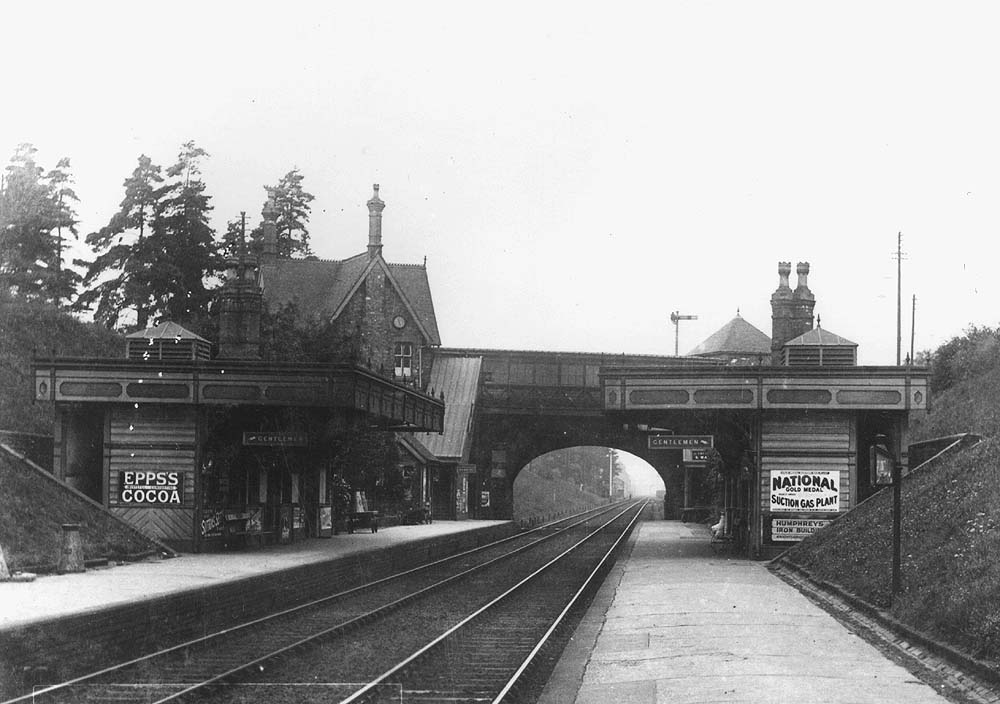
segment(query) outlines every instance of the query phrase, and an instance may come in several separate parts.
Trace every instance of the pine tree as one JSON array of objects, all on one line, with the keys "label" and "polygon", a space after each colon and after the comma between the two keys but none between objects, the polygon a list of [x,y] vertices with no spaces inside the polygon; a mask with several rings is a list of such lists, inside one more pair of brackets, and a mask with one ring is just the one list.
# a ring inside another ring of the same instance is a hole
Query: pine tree
[{"label": "pine tree", "polygon": [[80,201],[72,187],[73,179],[69,172],[70,160],[64,157],[57,163],[56,168],[48,172],[46,179],[51,192],[50,197],[54,199],[56,220],[55,253],[53,264],[55,271],[55,293],[57,303],[71,298],[77,291],[82,279],[78,272],[63,265],[64,249],[64,231],[72,235],[74,239],[78,238],[77,224],[78,220],[72,204]]},{"label": "pine tree", "polygon": [[[312,253],[309,243],[309,231],[307,227],[311,210],[310,202],[314,200],[313,195],[302,188],[303,176],[296,167],[280,178],[277,185],[263,187],[274,200],[278,215],[276,220],[277,248],[277,257],[286,259],[294,256],[309,257]],[[252,251],[259,252],[262,248],[262,231],[259,226],[251,232]]]},{"label": "pine tree", "polygon": [[206,318],[212,293],[206,286],[207,280],[222,268],[223,263],[213,231],[207,219],[212,207],[201,177],[201,161],[209,155],[190,141],[183,145],[177,161],[166,173],[170,181],[155,192],[157,197],[150,236],[144,240],[142,253],[152,264],[137,277],[151,293],[153,304],[150,313],[182,323],[190,323]]},{"label": "pine tree", "polygon": [[62,239],[64,231],[76,235],[76,216],[72,206],[77,197],[70,187],[69,159],[60,159],[56,169],[47,173],[35,162],[36,148],[29,144],[22,144],[16,150],[0,182],[0,291],[23,298],[57,303],[72,295],[78,276],[73,270],[62,266]]},{"label": "pine tree", "polygon": [[107,225],[95,232],[88,234],[85,240],[99,255],[91,262],[79,262],[89,267],[82,283],[91,287],[79,297],[76,303],[77,309],[89,309],[96,304],[95,319],[110,328],[122,325],[124,315],[131,309],[135,310],[137,326],[144,329],[148,322],[151,295],[142,272],[151,265],[150,254],[146,241],[159,196],[159,188],[162,183],[161,168],[145,155],[138,157],[138,166],[124,182],[125,197]]}]

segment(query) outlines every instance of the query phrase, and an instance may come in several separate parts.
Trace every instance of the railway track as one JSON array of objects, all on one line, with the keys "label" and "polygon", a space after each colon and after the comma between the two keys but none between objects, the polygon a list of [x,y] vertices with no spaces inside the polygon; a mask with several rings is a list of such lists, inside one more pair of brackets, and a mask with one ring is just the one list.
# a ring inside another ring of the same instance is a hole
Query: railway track
[{"label": "railway track", "polygon": [[[513,579],[512,563],[534,563],[551,560],[576,533],[599,521],[613,509],[616,514],[622,509],[605,507],[600,510],[581,514],[454,556],[156,652],[65,682],[40,688],[6,703],[37,702],[127,702],[160,703],[237,697],[248,691],[233,683],[248,682],[259,688],[262,673],[269,675],[308,652],[328,643],[365,643],[373,623],[384,622],[422,600],[445,599],[451,604],[463,603],[463,594],[476,591],[460,585],[477,581],[496,586]],[[340,694],[357,688],[352,685],[338,684],[309,691],[321,696],[321,701],[336,701]],[[289,701],[302,701],[303,690],[299,690]],[[384,693],[385,687],[377,684],[374,688]],[[442,596],[450,591],[457,596]]]},{"label": "railway track", "polygon": [[603,571],[611,566],[615,552],[627,537],[641,512],[641,505],[638,510],[626,510],[597,528],[442,634],[342,700],[342,704],[372,702],[530,702],[544,681],[548,656],[557,656],[558,652],[546,652],[546,646],[554,646],[553,637],[574,608],[584,606],[583,595],[599,584]]}]

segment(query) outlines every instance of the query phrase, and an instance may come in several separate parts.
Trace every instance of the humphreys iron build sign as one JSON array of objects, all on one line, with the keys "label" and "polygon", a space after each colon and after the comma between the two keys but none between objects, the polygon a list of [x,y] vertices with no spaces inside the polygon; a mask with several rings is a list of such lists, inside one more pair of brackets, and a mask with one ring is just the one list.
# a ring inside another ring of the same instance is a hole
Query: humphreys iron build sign
[{"label": "humphreys iron build sign", "polygon": [[176,471],[120,471],[119,476],[119,499],[121,504],[168,505],[182,505],[181,488],[181,473]]}]

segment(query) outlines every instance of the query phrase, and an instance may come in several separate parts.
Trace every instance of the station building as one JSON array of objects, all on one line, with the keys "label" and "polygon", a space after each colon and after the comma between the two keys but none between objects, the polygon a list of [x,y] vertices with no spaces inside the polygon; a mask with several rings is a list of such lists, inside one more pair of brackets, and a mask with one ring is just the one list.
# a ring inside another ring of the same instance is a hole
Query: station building
[{"label": "station building", "polygon": [[[282,542],[331,532],[338,502],[360,511],[373,493],[389,496],[397,503],[422,508],[432,500],[432,487],[447,469],[412,434],[418,431],[437,433],[443,429],[445,402],[421,383],[430,363],[427,351],[440,343],[425,266],[388,264],[382,256],[381,221],[384,205],[376,188],[369,207],[368,251],[343,261],[279,260],[276,256],[276,213],[270,201],[263,211],[263,250],[260,259],[244,254],[232,260],[218,299],[219,339],[214,352],[211,342],[170,321],[129,335],[124,359],[36,359],[34,371],[35,400],[55,403],[53,473],[152,536],[183,550],[213,549],[241,534],[265,542]],[[261,317],[264,313],[322,327],[329,342],[325,355],[307,362],[261,358]],[[384,454],[388,445],[395,445],[398,472],[387,472],[375,462],[360,478],[345,463]]]}]

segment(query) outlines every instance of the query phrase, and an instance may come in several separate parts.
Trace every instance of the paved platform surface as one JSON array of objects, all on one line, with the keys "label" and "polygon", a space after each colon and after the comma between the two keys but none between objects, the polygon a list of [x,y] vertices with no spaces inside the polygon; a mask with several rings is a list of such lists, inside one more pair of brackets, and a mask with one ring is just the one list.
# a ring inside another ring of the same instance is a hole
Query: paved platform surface
[{"label": "paved platform surface", "polygon": [[845,627],[769,571],[762,563],[712,553],[708,531],[701,525],[662,521],[642,522],[629,559],[620,561],[604,584],[559,663],[543,695],[541,704],[657,704],[760,703],[943,704],[948,701]]},{"label": "paved platform surface", "polygon": [[288,545],[278,545],[221,553],[185,554],[175,558],[140,562],[64,575],[39,576],[36,581],[27,583],[0,582],[0,630],[39,621],[97,610],[107,607],[188,590],[195,590],[220,583],[272,572],[308,563],[318,562],[407,542],[503,524],[507,521],[470,520],[466,521],[437,521],[428,525],[383,527],[378,533],[363,532],[337,535],[327,539],[310,539]]}]

